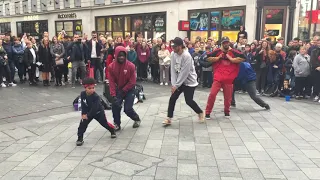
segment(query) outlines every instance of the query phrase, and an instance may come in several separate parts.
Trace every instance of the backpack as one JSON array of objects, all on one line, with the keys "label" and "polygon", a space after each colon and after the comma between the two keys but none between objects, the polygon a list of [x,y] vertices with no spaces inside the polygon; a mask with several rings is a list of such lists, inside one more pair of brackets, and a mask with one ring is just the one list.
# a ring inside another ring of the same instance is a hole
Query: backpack
[{"label": "backpack", "polygon": [[135,88],[134,92],[135,90],[135,95],[138,100],[138,102],[144,103],[143,102],[143,100],[146,100],[146,98],[143,91],[143,86],[139,84],[137,84],[136,83]]}]

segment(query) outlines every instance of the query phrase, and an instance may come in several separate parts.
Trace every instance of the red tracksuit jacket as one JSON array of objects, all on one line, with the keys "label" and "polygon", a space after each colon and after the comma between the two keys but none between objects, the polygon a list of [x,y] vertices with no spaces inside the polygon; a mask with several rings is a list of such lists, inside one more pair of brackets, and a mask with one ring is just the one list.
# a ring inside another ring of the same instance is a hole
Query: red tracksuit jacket
[{"label": "red tracksuit jacket", "polygon": [[115,98],[117,90],[122,90],[126,94],[129,90],[133,89],[136,83],[136,79],[135,66],[134,64],[127,60],[122,64],[118,63],[117,61],[117,57],[120,52],[125,52],[127,55],[127,51],[126,48],[122,46],[118,46],[115,50],[115,56],[114,54],[115,61],[110,64],[108,68],[109,73],[109,77],[110,95]]}]

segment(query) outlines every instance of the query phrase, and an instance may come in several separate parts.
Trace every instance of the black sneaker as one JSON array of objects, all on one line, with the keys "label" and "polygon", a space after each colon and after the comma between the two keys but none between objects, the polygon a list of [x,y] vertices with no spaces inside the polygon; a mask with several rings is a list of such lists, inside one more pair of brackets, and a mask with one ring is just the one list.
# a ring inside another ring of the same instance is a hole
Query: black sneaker
[{"label": "black sneaker", "polygon": [[206,120],[210,120],[211,119],[210,114],[206,114],[205,116]]},{"label": "black sneaker", "polygon": [[116,124],[113,125],[115,126],[114,129],[116,131],[120,131],[121,130],[121,126]]},{"label": "black sneaker", "polygon": [[226,112],[225,111],[225,116],[226,118],[230,118],[230,113]]},{"label": "black sneaker", "polygon": [[76,144],[78,146],[82,146],[84,142],[83,139],[83,137],[78,137],[78,141],[77,139]]},{"label": "black sneaker", "polygon": [[138,121],[134,121],[133,128],[138,128],[140,125],[141,121],[140,120]]},{"label": "black sneaker", "polygon": [[113,130],[112,128],[111,133],[111,138],[116,138],[117,136],[114,128]]},{"label": "black sneaker", "polygon": [[266,105],[265,108],[266,110],[270,110],[270,106],[268,105]]},{"label": "black sneaker", "polygon": [[231,103],[231,107],[236,107],[236,104],[235,103]]}]

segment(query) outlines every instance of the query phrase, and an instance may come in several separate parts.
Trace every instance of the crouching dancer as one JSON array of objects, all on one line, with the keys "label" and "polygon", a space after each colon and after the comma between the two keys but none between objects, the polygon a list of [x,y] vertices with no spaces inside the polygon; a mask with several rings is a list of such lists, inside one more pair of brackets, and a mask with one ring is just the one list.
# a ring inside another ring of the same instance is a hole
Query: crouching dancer
[{"label": "crouching dancer", "polygon": [[81,97],[82,118],[78,128],[78,139],[76,143],[77,146],[81,146],[84,142],[83,139],[83,135],[92,119],[96,119],[100,124],[108,130],[109,130],[111,134],[111,138],[116,138],[116,134],[114,128],[109,125],[106,118],[103,105],[101,103],[100,97],[95,91],[95,87],[96,81],[92,78],[85,78],[82,83],[85,89],[85,91],[81,92],[80,98]]},{"label": "crouching dancer", "polygon": [[[241,86],[242,87],[247,91],[251,99],[257,103],[260,106],[268,110],[270,110],[270,106],[266,103],[258,96],[257,97],[256,86],[256,74],[254,70],[248,62],[242,62],[240,65],[240,69],[238,75],[236,79]],[[231,106],[235,107],[236,105],[234,94],[234,90],[233,93]]]},{"label": "crouching dancer", "polygon": [[138,115],[133,108],[135,93],[134,89],[136,84],[136,80],[135,65],[128,60],[127,59],[127,49],[121,46],[116,47],[114,56],[116,60],[110,64],[108,68],[109,73],[109,77],[110,95],[113,97],[112,110],[114,120],[115,130],[117,131],[121,130],[121,111],[123,102],[124,100],[124,113],[134,121],[133,128],[139,128],[141,121]]}]

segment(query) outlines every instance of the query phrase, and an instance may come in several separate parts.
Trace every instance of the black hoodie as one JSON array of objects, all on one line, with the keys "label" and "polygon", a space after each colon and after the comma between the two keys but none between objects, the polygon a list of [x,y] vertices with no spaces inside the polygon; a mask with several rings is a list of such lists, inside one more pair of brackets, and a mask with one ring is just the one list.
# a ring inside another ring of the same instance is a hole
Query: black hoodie
[{"label": "black hoodie", "polygon": [[245,30],[245,26],[241,26],[243,27],[243,31],[239,31],[238,34],[237,38],[237,42],[239,42],[240,35],[244,35],[243,39],[247,39],[248,37],[247,32]]}]

